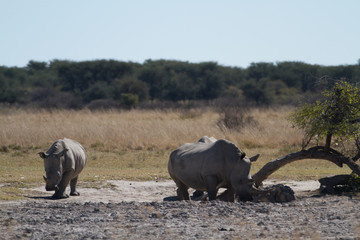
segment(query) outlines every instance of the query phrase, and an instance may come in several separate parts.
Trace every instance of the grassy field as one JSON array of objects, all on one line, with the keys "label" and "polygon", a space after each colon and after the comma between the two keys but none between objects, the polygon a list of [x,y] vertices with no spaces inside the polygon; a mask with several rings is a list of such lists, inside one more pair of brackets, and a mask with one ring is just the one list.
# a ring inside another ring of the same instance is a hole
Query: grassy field
[{"label": "grassy field", "polygon": [[[21,189],[41,184],[44,172],[42,159],[38,155],[38,151],[46,151],[55,140],[65,137],[79,141],[87,151],[88,159],[87,166],[80,176],[80,184],[88,185],[110,179],[148,180],[155,179],[170,179],[167,170],[167,163],[170,152],[185,142],[194,142],[203,136],[213,136],[230,140],[250,156],[260,153],[261,157],[252,166],[253,174],[269,161],[281,156],[301,149],[302,133],[292,127],[286,116],[295,109],[284,107],[275,109],[253,109],[250,114],[259,123],[244,128],[240,131],[222,130],[217,124],[220,118],[219,114],[210,110],[156,111],[118,111],[114,110],[93,112],[85,110],[80,111],[58,110],[53,111],[4,109],[0,110],[0,199],[9,199],[21,197],[24,193]],[[341,168],[327,161],[313,160],[301,160],[286,166],[273,174],[269,178],[302,180],[309,179],[317,179],[324,176],[342,173],[351,173],[347,167]]]}]

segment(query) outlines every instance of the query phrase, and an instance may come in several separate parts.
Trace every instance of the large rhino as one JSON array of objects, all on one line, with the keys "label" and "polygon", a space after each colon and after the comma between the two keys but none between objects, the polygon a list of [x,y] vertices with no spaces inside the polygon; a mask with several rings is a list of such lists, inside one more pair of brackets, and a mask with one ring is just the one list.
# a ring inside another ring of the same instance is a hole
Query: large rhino
[{"label": "large rhino", "polygon": [[227,188],[224,194],[228,201],[234,201],[233,195],[236,194],[240,200],[252,200],[254,195],[264,194],[269,192],[256,189],[251,178],[250,172],[251,162],[257,161],[259,154],[250,158],[246,157],[246,154],[232,143],[223,139],[217,140],[213,138],[203,137],[195,143],[186,143],[171,153],[168,164],[168,170],[171,177],[177,185],[177,195],[179,200],[189,200],[188,188],[190,187],[198,191],[207,191],[209,200],[215,200],[219,188]]},{"label": "large rhino", "polygon": [[75,196],[81,195],[76,190],[76,186],[79,174],[85,166],[86,162],[86,155],[83,146],[79,143],[73,140],[66,138],[60,139],[53,143],[53,145],[45,152],[39,152],[40,157],[44,159],[44,167],[47,175],[43,177],[46,183],[46,190],[51,191],[56,190],[52,198],[55,199],[68,198],[69,196],[65,194],[65,190],[70,181],[70,189],[71,187],[70,195]]}]

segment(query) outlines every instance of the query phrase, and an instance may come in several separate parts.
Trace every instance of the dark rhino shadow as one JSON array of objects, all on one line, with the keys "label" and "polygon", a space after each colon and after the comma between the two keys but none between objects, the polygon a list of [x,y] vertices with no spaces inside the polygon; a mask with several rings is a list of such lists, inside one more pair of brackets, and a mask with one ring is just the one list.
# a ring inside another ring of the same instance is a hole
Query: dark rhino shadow
[{"label": "dark rhino shadow", "polygon": [[[200,191],[195,191],[191,197],[190,195],[190,199],[196,201],[201,199],[204,195],[204,193]],[[171,196],[163,198],[163,201],[178,201],[178,197],[176,196]]]},{"label": "dark rhino shadow", "polygon": [[39,200],[37,199],[48,200],[57,200],[59,199],[55,199],[51,196],[23,196],[30,199]]},{"label": "dark rhino shadow", "polygon": [[163,198],[163,201],[178,201],[178,200],[177,196],[171,196]]}]

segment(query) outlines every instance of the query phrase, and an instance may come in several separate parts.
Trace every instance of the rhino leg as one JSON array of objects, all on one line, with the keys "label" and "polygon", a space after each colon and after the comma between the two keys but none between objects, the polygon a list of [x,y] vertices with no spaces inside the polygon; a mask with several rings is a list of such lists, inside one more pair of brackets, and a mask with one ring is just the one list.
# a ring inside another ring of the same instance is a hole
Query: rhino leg
[{"label": "rhino leg", "polygon": [[188,187],[182,183],[176,183],[177,187],[178,187],[177,192],[178,200],[190,200],[189,194],[188,191]]},{"label": "rhino leg", "polygon": [[216,176],[209,175],[211,176],[206,176],[204,179],[206,188],[208,193],[209,200],[211,201],[216,199],[217,191],[217,183],[218,181]]},{"label": "rhino leg", "polygon": [[66,194],[65,195],[65,190],[70,181],[72,172],[66,172],[68,173],[64,173],[60,182],[58,185],[58,190],[56,190],[54,195],[51,197],[54,199],[58,199],[67,198],[70,196]]},{"label": "rhino leg", "polygon": [[177,194],[178,200],[190,200],[189,193],[188,194],[188,189],[189,187],[187,186],[179,179],[173,174],[172,174],[170,170],[169,173],[171,177],[174,181],[177,187]]},{"label": "rhino leg", "polygon": [[70,195],[73,196],[79,196],[80,194],[80,193],[76,191],[76,187],[78,179],[78,176],[74,177],[76,178],[71,179],[70,184],[70,190],[71,188]]},{"label": "rhino leg", "polygon": [[235,200],[235,193],[233,189],[231,188],[233,187],[229,187],[228,189],[221,194],[220,195],[218,198],[220,201],[230,202],[234,202]]},{"label": "rhino leg", "polygon": [[59,191],[55,191],[55,193],[53,194],[51,198],[54,199],[60,199],[69,198],[69,195],[67,194],[62,193],[62,195]]}]

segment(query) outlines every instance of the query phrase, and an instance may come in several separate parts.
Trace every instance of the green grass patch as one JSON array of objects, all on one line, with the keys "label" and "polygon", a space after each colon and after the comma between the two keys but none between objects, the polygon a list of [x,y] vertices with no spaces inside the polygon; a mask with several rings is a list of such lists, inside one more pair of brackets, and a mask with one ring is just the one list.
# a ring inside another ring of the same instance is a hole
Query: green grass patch
[{"label": "green grass patch", "polygon": [[4,187],[0,187],[0,200],[9,201],[24,199],[25,199],[25,197],[26,191],[25,191],[20,188],[12,186],[2,186]]}]

